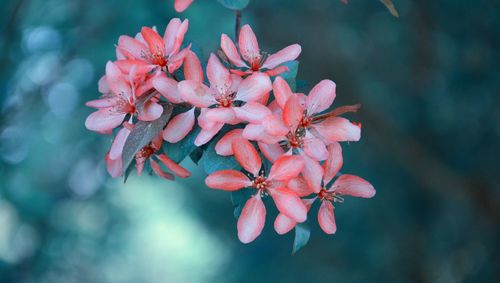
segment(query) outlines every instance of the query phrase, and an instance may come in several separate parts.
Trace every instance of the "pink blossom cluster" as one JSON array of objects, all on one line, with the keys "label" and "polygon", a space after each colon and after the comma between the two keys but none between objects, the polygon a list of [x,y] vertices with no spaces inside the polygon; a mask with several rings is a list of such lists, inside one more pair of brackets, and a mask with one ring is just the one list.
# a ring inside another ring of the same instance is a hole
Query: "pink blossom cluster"
[{"label": "pink blossom cluster", "polygon": [[[295,92],[281,75],[289,71],[285,63],[297,59],[301,52],[301,45],[293,44],[271,55],[261,51],[256,36],[249,25],[242,26],[236,43],[227,35],[221,34],[220,52],[210,54],[205,73],[198,57],[184,41],[189,23],[176,18],[171,20],[162,37],[156,28],[143,27],[135,37],[120,36],[116,49],[116,60],[107,62],[105,75],[98,81],[101,98],[85,103],[97,110],[90,114],[85,123],[87,129],[103,134],[114,134],[114,139],[105,158],[108,171],[113,178],[124,175],[123,156],[127,140],[139,123],[153,123],[161,119],[169,107],[171,112],[161,131],[134,155],[136,171],[140,175],[146,167],[162,178],[173,180],[175,176],[185,178],[192,174],[167,155],[163,147],[184,141],[188,133],[200,128],[193,142],[198,147],[212,146],[219,156],[234,156],[242,170],[231,168],[210,173],[204,182],[209,188],[230,191],[245,189],[252,192],[242,208],[237,224],[238,236],[241,242],[250,243],[262,233],[266,216],[264,200],[270,196],[279,213],[274,222],[276,233],[285,234],[308,218],[308,212],[316,199],[320,204],[317,219],[322,230],[329,235],[336,232],[334,205],[343,202],[345,196],[371,198],[376,194],[373,186],[362,178],[339,172],[343,164],[341,142],[354,142],[360,139],[361,126],[339,115],[359,110],[357,105],[332,108],[336,93],[336,84],[330,80],[323,80],[316,84],[307,95]],[[266,171],[265,161],[273,165]],[[176,8],[182,8],[176,0]],[[192,1],[183,1],[187,6]]]}]

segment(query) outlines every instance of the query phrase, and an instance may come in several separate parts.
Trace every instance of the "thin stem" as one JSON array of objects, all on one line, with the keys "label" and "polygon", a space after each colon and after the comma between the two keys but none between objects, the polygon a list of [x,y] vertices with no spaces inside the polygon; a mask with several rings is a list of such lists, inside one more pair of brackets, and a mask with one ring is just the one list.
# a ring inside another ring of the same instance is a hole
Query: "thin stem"
[{"label": "thin stem", "polygon": [[241,10],[236,10],[235,13],[236,18],[235,21],[235,40],[238,41],[239,37],[239,35],[241,27],[241,20],[242,14]]},{"label": "thin stem", "polygon": [[354,104],[356,105],[352,105],[342,106],[337,108],[332,111],[331,112],[316,116],[312,119],[314,123],[315,122],[321,121],[323,120],[330,117],[338,116],[345,113],[352,112],[356,112],[361,108],[361,104]]}]

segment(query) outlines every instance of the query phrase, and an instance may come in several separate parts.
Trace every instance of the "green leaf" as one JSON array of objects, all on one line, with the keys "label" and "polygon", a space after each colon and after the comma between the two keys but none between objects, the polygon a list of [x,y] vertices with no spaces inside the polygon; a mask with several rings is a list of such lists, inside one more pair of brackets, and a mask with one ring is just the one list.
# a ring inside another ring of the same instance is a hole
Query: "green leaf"
[{"label": "green leaf", "polygon": [[294,241],[292,254],[296,253],[303,247],[308,243],[310,236],[310,230],[308,226],[304,223],[298,223],[295,227],[295,237]]},{"label": "green leaf", "polygon": [[380,0],[380,2],[381,2],[386,6],[389,11],[393,16],[398,18],[399,16],[399,14],[394,5],[392,1],[393,0]]},{"label": "green leaf", "polygon": [[295,93],[296,89],[296,77],[298,72],[299,62],[295,60],[283,63],[282,66],[287,66],[289,70],[289,71],[283,73],[278,76],[280,76],[284,79],[286,80],[290,87]]},{"label": "green leaf", "polygon": [[232,169],[239,170],[241,167],[233,156],[220,156],[216,153],[215,148],[216,141],[212,141],[211,143],[199,161],[199,162],[203,167],[206,173],[209,174],[221,170],[227,170]]},{"label": "green leaf", "polygon": [[225,7],[229,9],[236,10],[241,10],[245,8],[249,3],[250,0],[218,0],[219,4],[220,3]]},{"label": "green leaf", "polygon": [[195,125],[192,130],[185,138],[180,141],[176,143],[164,143],[164,151],[174,162],[179,163],[185,159],[189,155],[197,148],[194,142],[196,138],[200,131],[200,128]]},{"label": "green leaf", "polygon": [[148,122],[144,121],[138,121],[135,125],[125,142],[122,155],[123,173],[125,174],[129,166],[134,159],[136,153],[145,146],[149,144],[153,138],[157,136],[163,129],[170,117],[173,109],[172,105],[166,105],[162,114],[157,120],[152,121]]}]

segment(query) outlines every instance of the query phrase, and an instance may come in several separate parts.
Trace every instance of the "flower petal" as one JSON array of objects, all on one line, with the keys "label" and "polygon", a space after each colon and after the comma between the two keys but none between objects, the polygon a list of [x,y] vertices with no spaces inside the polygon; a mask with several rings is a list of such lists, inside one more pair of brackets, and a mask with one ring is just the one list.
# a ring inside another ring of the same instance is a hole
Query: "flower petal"
[{"label": "flower petal", "polygon": [[265,223],[266,210],[264,205],[260,197],[260,194],[257,194],[248,199],[243,208],[237,223],[238,237],[241,242],[246,244],[251,242],[257,238],[261,233],[264,227]]},{"label": "flower petal", "polygon": [[302,120],[304,116],[304,110],[301,104],[300,103],[300,99],[295,95],[291,95],[287,101],[283,110],[282,117],[283,115],[283,121],[287,127],[293,131],[295,131]]},{"label": "flower petal", "polygon": [[271,180],[288,181],[289,179],[297,177],[300,173],[304,167],[304,163],[303,159],[299,156],[292,156],[294,155],[286,156],[284,155],[277,159],[271,168],[267,179]]},{"label": "flower petal", "polygon": [[239,171],[233,170],[220,170],[222,171],[217,171],[209,175],[205,180],[205,184],[210,188],[215,189],[219,189],[223,190],[232,191],[238,190],[247,186],[251,185],[251,182],[246,175]]},{"label": "flower petal", "polygon": [[296,226],[297,222],[296,222],[284,214],[283,213],[279,213],[275,220],[274,224],[274,228],[276,232],[280,235],[286,234],[290,231]]},{"label": "flower petal", "polygon": [[184,60],[184,73],[185,79],[197,81],[201,83],[204,81],[203,69],[202,68],[201,63],[199,59],[195,53],[190,50],[188,50],[186,56]]},{"label": "flower petal", "polygon": [[259,123],[267,116],[272,114],[270,110],[265,106],[259,103],[255,102],[248,102],[243,105],[244,106],[238,107],[233,107],[233,109],[236,115],[236,117],[243,121],[249,122],[252,123]]},{"label": "flower petal", "polygon": [[112,161],[113,160],[121,159],[123,148],[126,141],[131,131],[128,129],[124,127],[124,128],[120,129],[114,139],[109,152],[109,157]]},{"label": "flower petal", "polygon": [[232,143],[234,140],[242,137],[243,129],[233,129],[227,133],[219,140],[215,146],[215,150],[218,155],[224,156],[228,156],[233,155]]},{"label": "flower petal", "polygon": [[328,146],[328,156],[327,160],[323,164],[324,174],[323,181],[325,185],[331,181],[339,171],[343,164],[342,149],[340,143],[334,142]]},{"label": "flower petal", "polygon": [[152,100],[148,100],[150,101],[145,102],[143,106],[141,111],[138,116],[138,119],[142,121],[153,121],[159,118],[163,112],[163,107],[159,104]]},{"label": "flower petal", "polygon": [[273,83],[273,91],[276,101],[282,110],[284,108],[287,101],[289,97],[293,95],[292,91],[287,82],[281,77],[276,77]]},{"label": "flower petal", "polygon": [[222,34],[221,37],[221,48],[231,63],[238,67],[248,67],[246,63],[242,60],[234,43],[226,34]]},{"label": "flower petal", "polygon": [[230,87],[232,83],[231,77],[231,73],[229,71],[220,61],[213,53],[211,53],[207,65],[207,76],[210,83],[210,88],[217,90],[218,93],[225,93]]},{"label": "flower petal", "polygon": [[287,188],[273,188],[267,190],[273,199],[279,211],[289,217],[293,220],[299,223],[304,222],[307,218],[307,208],[298,196],[294,192]]},{"label": "flower petal", "polygon": [[285,153],[284,151],[278,143],[267,144],[262,142],[258,142],[258,145],[261,152],[265,157],[266,158],[273,163],[281,156]]},{"label": "flower petal", "polygon": [[171,171],[176,175],[182,178],[186,178],[190,176],[191,176],[191,174],[188,170],[176,163],[172,160],[166,155],[164,154],[159,154],[161,155],[157,155],[157,158]]},{"label": "flower petal", "polygon": [[301,152],[301,155],[304,161],[304,168],[303,166],[302,174],[309,187],[317,194],[321,189],[321,183],[323,175],[323,169],[319,163],[319,162],[309,157],[305,153]]},{"label": "flower petal", "polygon": [[163,139],[171,143],[175,143],[181,140],[189,134],[193,127],[195,122],[195,116],[194,112],[195,108],[193,108],[185,112],[179,114],[172,118],[167,125],[162,134]]},{"label": "flower petal", "polygon": [[234,124],[238,122],[239,122],[232,107],[221,107],[217,108],[212,108],[207,110],[205,114],[206,119],[207,119],[212,122],[217,123]]},{"label": "flower petal", "polygon": [[112,62],[108,61],[106,65],[106,80],[109,87],[112,93],[116,95],[120,96],[129,101],[131,100],[132,94],[131,88],[129,84],[126,80],[126,78],[117,65]]},{"label": "flower petal", "polygon": [[143,37],[149,48],[150,53],[154,55],[159,55],[164,56],[166,55],[165,46],[162,38],[156,31],[151,28],[147,27],[143,27],[141,30],[141,34]]},{"label": "flower petal", "polygon": [[185,19],[181,24],[177,30],[175,35],[174,42],[172,48],[172,50],[168,50],[171,52],[168,52],[169,56],[173,56],[174,54],[178,53],[180,49],[184,39],[185,34],[187,31],[189,24],[189,20]]},{"label": "flower petal", "polygon": [[367,181],[357,176],[348,174],[344,174],[339,177],[332,185],[332,190],[341,195],[348,195],[356,197],[369,198],[373,197],[376,192],[373,186]]},{"label": "flower petal", "polygon": [[260,51],[257,39],[251,27],[247,24],[242,27],[240,31],[239,40],[239,46],[240,52],[242,56],[246,61],[250,62],[259,57],[260,57]]},{"label": "flower petal", "polygon": [[233,141],[232,146],[234,155],[239,164],[247,171],[251,173],[255,176],[258,176],[262,165],[261,159],[258,153],[252,144],[247,140],[243,138],[240,138]]},{"label": "flower petal", "polygon": [[259,101],[266,94],[272,90],[272,85],[271,81],[268,76],[262,73],[254,73],[242,81],[239,85],[238,91],[236,95],[236,100],[247,101]]},{"label": "flower petal", "polygon": [[156,76],[152,80],[152,84],[155,89],[164,97],[170,102],[176,104],[184,102],[180,94],[178,88],[178,83],[174,79],[167,77],[165,73],[161,72]]},{"label": "flower petal", "polygon": [[329,80],[323,80],[315,85],[307,97],[307,111],[308,115],[310,115],[321,112],[329,108],[332,104],[335,98],[336,94],[336,85],[333,81]]},{"label": "flower petal", "polygon": [[119,48],[123,54],[129,59],[141,59],[142,57],[148,50],[147,46],[133,38],[129,36],[123,35],[119,37],[118,44],[118,50]]},{"label": "flower petal", "polygon": [[305,140],[304,138],[304,152],[310,157],[318,161],[322,161],[326,159],[328,156],[328,152],[324,143],[324,142],[319,139],[314,137],[313,135],[308,132],[307,131],[306,138]]},{"label": "flower petal", "polygon": [[266,132],[274,136],[283,136],[287,135],[290,130],[289,129],[284,123],[283,120],[275,115],[268,115],[262,122],[262,126],[264,126]]},{"label": "flower petal", "polygon": [[89,101],[85,103],[86,106],[95,108],[99,109],[100,108],[106,108],[114,106],[117,104],[117,100],[113,97],[108,97],[110,98],[106,98],[94,100]]},{"label": "flower petal", "polygon": [[189,6],[193,1],[194,0],[175,0],[174,3],[174,8],[176,11],[177,12],[182,12],[188,8]]},{"label": "flower petal", "polygon": [[173,180],[175,179],[173,174],[169,173],[164,171],[158,163],[152,159],[150,159],[150,161],[151,169],[159,176],[165,179],[169,180]]},{"label": "flower petal", "polygon": [[113,112],[110,108],[105,108],[94,112],[89,115],[85,121],[85,125],[87,129],[98,132],[106,132],[113,129],[121,124],[126,115],[121,113],[117,113]]},{"label": "flower petal", "polygon": [[122,160],[121,158],[115,159],[117,160],[112,160],[109,158],[109,154],[106,154],[105,159],[106,167],[109,174],[114,178],[116,178],[122,175]]},{"label": "flower petal", "polygon": [[196,138],[194,144],[199,147],[200,146],[206,143],[212,139],[220,130],[224,125],[224,123],[218,123],[213,126],[214,127],[207,129],[203,128],[202,127],[200,132]]},{"label": "flower petal", "polygon": [[183,100],[188,102],[194,106],[202,108],[206,108],[216,103],[215,99],[212,92],[208,87],[201,83],[193,80],[186,80],[178,83],[178,89],[179,93]]},{"label": "flower petal", "polygon": [[277,66],[285,62],[289,61],[294,60],[300,55],[301,51],[301,46],[298,44],[294,44],[284,48],[278,52],[271,55],[267,58],[262,67],[263,68],[272,69]]},{"label": "flower petal", "polygon": [[178,18],[174,18],[169,21],[169,22],[165,30],[163,38],[164,45],[166,50],[165,54],[169,54],[172,52],[175,41],[176,36],[181,25],[181,20]]},{"label": "flower petal", "polygon": [[272,144],[278,142],[280,138],[269,134],[266,132],[266,128],[262,125],[258,124],[247,124],[244,129],[242,136],[247,139],[250,140],[261,141],[265,143]]},{"label": "flower petal", "polygon": [[336,226],[334,214],[334,208],[331,202],[329,201],[322,201],[320,208],[318,212],[318,221],[321,228],[326,234],[334,234],[336,231]]},{"label": "flower petal", "polygon": [[359,141],[361,134],[361,130],[360,126],[352,123],[348,120],[342,117],[331,117],[317,124],[314,124],[313,127],[324,141],[330,143],[334,142],[353,141]]},{"label": "flower petal", "polygon": [[314,193],[309,186],[303,177],[299,176],[299,177],[291,179],[288,183],[287,186],[290,190],[294,191],[295,194],[300,197],[304,197]]}]

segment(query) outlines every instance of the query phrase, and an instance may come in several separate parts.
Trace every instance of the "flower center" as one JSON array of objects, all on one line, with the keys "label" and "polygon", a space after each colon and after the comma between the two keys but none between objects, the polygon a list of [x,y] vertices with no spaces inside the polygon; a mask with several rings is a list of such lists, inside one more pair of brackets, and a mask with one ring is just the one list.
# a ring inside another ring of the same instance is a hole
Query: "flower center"
[{"label": "flower center", "polygon": [[341,196],[336,194],[336,192],[330,192],[326,190],[327,189],[323,187],[318,194],[317,193],[319,199],[323,201],[324,200],[325,200],[342,203],[344,202],[344,198]]},{"label": "flower center", "polygon": [[266,189],[268,186],[268,182],[266,181],[266,177],[262,175],[260,175],[256,177],[255,178],[253,181],[253,187],[254,187],[258,190],[262,191]]},{"label": "flower center", "polygon": [[150,157],[155,151],[155,150],[151,145],[147,145],[137,152],[135,158],[140,159],[146,159]]},{"label": "flower center", "polygon": [[233,105],[235,94],[236,93],[233,93],[231,94],[222,95],[218,98],[216,98],[217,102],[218,102],[220,107],[232,107]]},{"label": "flower center", "polygon": [[304,142],[305,130],[303,127],[299,127],[294,133],[290,131],[287,135],[287,137],[288,145],[293,148],[301,148],[304,146]]}]

